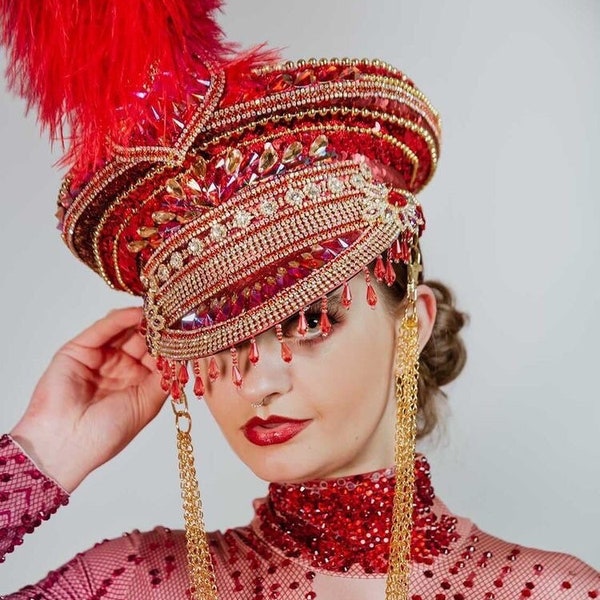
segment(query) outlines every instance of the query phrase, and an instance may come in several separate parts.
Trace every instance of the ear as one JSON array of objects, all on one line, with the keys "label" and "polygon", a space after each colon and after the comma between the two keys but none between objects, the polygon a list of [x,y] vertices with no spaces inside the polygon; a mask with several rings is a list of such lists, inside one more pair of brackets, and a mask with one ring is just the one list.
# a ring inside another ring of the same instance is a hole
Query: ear
[{"label": "ear", "polygon": [[418,320],[419,336],[419,353],[422,351],[432,334],[437,312],[437,302],[433,291],[429,286],[421,284],[417,288],[417,297],[416,308]]}]

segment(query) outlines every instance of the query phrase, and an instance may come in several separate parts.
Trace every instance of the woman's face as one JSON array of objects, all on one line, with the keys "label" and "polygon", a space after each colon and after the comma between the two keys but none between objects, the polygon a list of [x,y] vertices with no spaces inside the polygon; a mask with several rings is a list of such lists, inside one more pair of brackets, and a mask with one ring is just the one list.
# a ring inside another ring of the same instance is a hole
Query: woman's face
[{"label": "woman's face", "polygon": [[[238,391],[231,382],[231,359],[227,351],[215,356],[221,372],[219,379],[207,384],[206,403],[232,448],[245,464],[259,477],[267,481],[298,482],[316,478],[330,478],[365,472],[387,467],[393,463],[395,408],[392,370],[394,361],[397,320],[380,295],[376,309],[371,309],[366,301],[366,284],[362,276],[357,276],[350,283],[353,301],[349,311],[340,306],[341,289],[329,296],[328,313],[333,328],[327,337],[321,337],[319,328],[320,306],[312,307],[306,313],[309,329],[304,338],[297,333],[297,318],[289,320],[283,325],[283,335],[294,356],[289,364],[282,360],[280,344],[273,329],[256,338],[261,358],[255,366],[249,361],[249,344],[238,349],[240,370],[243,376],[243,386]],[[435,301],[428,287],[420,286],[419,312],[422,348],[428,337],[435,314]]]}]

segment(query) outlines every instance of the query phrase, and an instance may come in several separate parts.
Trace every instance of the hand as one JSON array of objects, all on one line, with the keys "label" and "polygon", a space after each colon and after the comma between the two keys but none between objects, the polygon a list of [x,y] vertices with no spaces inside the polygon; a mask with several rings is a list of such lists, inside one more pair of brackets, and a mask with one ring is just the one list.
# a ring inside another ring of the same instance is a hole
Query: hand
[{"label": "hand", "polygon": [[36,461],[40,468],[59,483],[67,492],[72,492],[89,473],[118,454],[159,411],[167,395],[161,388],[154,361],[147,352],[144,339],[136,330],[141,318],[141,308],[126,308],[112,311],[65,345],[57,352],[36,387],[27,410],[11,434]]}]

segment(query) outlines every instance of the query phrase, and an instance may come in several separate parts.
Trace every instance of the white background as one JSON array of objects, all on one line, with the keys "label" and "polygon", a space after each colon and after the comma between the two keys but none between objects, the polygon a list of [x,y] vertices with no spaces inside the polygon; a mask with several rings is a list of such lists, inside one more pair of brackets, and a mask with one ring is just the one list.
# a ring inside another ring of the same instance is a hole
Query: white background
[{"label": "white background", "polygon": [[[600,3],[596,0],[413,1],[231,0],[221,21],[229,37],[248,45],[266,40],[284,49],[285,58],[336,56],[379,57],[407,71],[444,116],[444,144],[438,173],[421,197],[429,223],[423,242],[427,275],[450,283],[472,320],[466,334],[469,357],[464,375],[451,387],[446,430],[437,444],[426,446],[437,494],[456,512],[470,517],[486,531],[521,544],[572,553],[600,569],[600,444],[599,352],[600,162]],[[54,204],[61,177],[51,165],[58,157],[38,135],[34,118],[23,119],[23,103],[0,94],[0,162],[1,352],[2,396],[0,429],[9,430],[23,410],[37,378],[53,353],[64,341],[113,307],[137,302],[109,290],[100,279],[70,257],[54,228]],[[0,567],[0,593],[10,592],[37,579],[98,540],[135,528],[146,529],[157,524],[181,527],[172,419],[168,407],[122,455],[93,475],[74,493],[69,508],[61,510]],[[265,490],[232,455],[201,406],[195,409],[195,437],[208,529],[247,523],[251,514],[250,500]]]}]

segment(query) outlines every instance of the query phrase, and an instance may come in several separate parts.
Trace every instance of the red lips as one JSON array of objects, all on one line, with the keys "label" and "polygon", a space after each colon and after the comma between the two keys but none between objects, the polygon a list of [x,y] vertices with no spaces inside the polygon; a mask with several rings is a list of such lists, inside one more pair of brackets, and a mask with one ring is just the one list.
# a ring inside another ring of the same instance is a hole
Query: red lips
[{"label": "red lips", "polygon": [[310,423],[311,419],[300,420],[274,415],[265,420],[258,417],[251,418],[243,427],[242,430],[247,439],[252,443],[259,446],[264,446],[284,443],[296,436],[299,433]]}]

